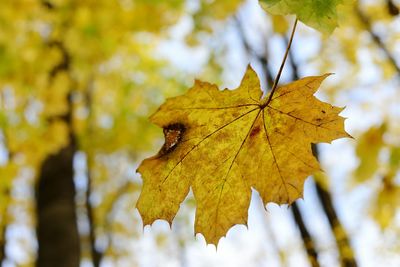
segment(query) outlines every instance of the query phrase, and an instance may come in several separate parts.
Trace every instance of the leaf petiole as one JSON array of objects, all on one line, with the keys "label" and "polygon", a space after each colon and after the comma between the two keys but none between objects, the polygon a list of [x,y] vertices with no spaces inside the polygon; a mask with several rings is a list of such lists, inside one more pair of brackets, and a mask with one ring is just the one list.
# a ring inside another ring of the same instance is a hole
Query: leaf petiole
[{"label": "leaf petiole", "polygon": [[290,38],[286,51],[279,70],[273,84],[271,91],[267,100],[265,101],[263,101],[262,107],[263,107],[267,106],[272,99],[272,98],[277,87],[283,70],[286,60],[288,56],[296,29],[296,28],[298,20],[297,18],[294,23]]}]

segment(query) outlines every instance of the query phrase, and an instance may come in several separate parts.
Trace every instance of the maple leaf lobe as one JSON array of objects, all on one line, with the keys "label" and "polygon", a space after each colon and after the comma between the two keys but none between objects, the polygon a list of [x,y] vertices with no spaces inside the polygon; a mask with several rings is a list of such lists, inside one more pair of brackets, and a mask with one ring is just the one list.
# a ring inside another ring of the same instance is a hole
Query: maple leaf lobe
[{"label": "maple leaf lobe", "polygon": [[[220,90],[214,85],[208,83],[196,81],[193,87],[184,95],[168,99],[150,119],[159,126],[171,125],[166,136],[166,147],[174,151],[162,159],[156,157],[145,159],[138,168],[143,180],[143,188],[137,203],[137,207],[145,224],[150,224],[157,219],[164,219],[171,223],[185,197],[192,188],[196,203],[195,233],[202,233],[208,243],[217,244],[220,238],[224,236],[233,225],[246,224],[252,188],[258,191],[264,203],[273,202],[280,204],[290,203],[303,196],[303,185],[306,178],[320,169],[318,162],[312,154],[311,143],[330,142],[335,139],[349,136],[344,130],[344,119],[338,115],[342,109],[320,101],[314,95],[322,82],[329,74],[321,76],[307,77],[276,89],[275,93],[267,105],[261,97],[262,93],[256,73],[249,67],[239,87],[235,90]],[[185,140],[181,142],[184,134]]]}]

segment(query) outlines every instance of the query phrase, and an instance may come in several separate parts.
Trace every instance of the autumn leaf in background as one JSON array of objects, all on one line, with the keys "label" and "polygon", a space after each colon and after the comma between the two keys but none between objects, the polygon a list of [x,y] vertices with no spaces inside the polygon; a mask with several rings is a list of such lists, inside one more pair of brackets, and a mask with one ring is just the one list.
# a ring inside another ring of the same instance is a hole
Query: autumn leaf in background
[{"label": "autumn leaf in background", "polygon": [[[306,1],[290,0],[260,0],[260,5],[267,11],[273,14],[278,15],[285,15],[292,14],[296,15],[298,19],[307,25],[314,28],[319,31],[325,34],[330,34],[338,25],[338,14],[337,9],[339,5],[344,3],[346,1],[340,0],[310,0]],[[347,2],[353,2],[352,0]]]},{"label": "autumn leaf in background", "polygon": [[247,224],[248,211],[252,187],[258,191],[264,203],[273,202],[280,204],[292,203],[303,195],[303,185],[306,177],[321,169],[311,150],[311,143],[330,142],[338,138],[350,136],[344,131],[344,118],[338,115],[343,109],[320,101],[313,96],[322,82],[328,75],[308,77],[278,88],[273,95],[263,98],[259,80],[255,72],[249,67],[238,89],[219,91],[216,85],[199,81],[184,95],[168,99],[151,118],[152,122],[163,128],[166,141],[158,154],[143,161],[138,169],[142,176],[144,184],[137,206],[145,226],[160,218],[171,223],[191,186],[197,205],[195,224],[195,233],[202,233],[208,243],[217,244],[219,240],[234,224]]},{"label": "autumn leaf in background", "polygon": [[360,161],[358,166],[354,173],[355,177],[358,182],[364,182],[374,175],[374,173],[378,170],[379,166],[379,154],[384,144],[383,136],[387,129],[386,125],[382,124],[381,126],[377,127],[372,127],[359,138],[356,148],[356,153]]}]

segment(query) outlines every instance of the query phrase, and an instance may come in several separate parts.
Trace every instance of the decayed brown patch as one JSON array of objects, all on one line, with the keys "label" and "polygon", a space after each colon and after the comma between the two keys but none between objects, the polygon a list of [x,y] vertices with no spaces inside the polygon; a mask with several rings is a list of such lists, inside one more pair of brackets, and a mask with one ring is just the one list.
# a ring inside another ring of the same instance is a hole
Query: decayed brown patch
[{"label": "decayed brown patch", "polygon": [[164,138],[165,138],[165,142],[163,146],[159,152],[159,156],[162,156],[166,154],[170,153],[177,147],[179,143],[182,139],[182,137],[186,129],[184,125],[180,123],[175,123],[167,126],[163,128]]}]

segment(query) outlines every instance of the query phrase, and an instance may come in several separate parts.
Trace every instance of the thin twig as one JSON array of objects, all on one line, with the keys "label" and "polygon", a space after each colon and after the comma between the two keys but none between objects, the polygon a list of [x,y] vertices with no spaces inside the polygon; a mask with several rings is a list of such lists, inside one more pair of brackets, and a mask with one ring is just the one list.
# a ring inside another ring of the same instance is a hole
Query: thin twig
[{"label": "thin twig", "polygon": [[290,50],[293,39],[295,32],[298,20],[296,19],[294,24],[289,42],[283,59],[279,70],[276,77],[270,93],[269,97],[263,106],[266,106],[271,101],[277,87],[283,70],[286,60],[288,56],[289,50]]}]

